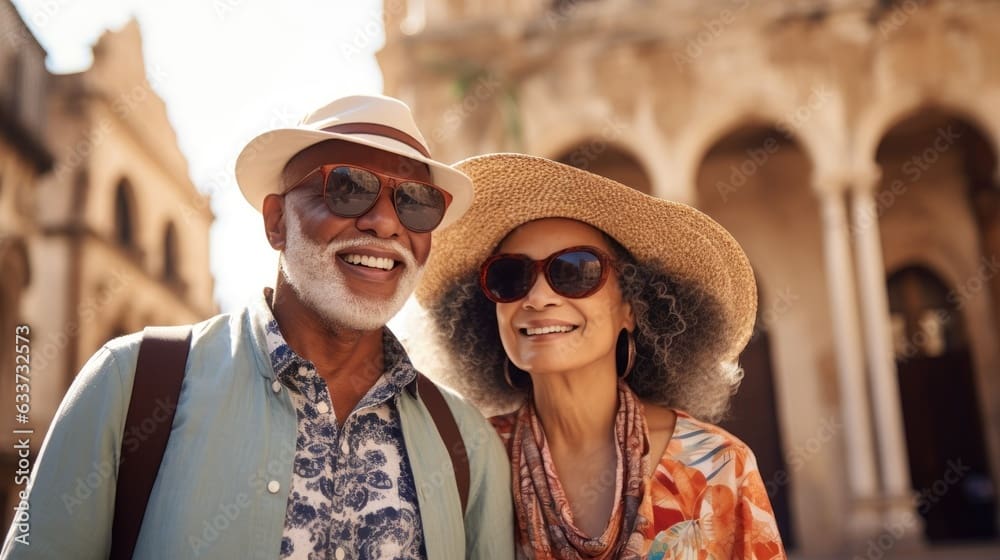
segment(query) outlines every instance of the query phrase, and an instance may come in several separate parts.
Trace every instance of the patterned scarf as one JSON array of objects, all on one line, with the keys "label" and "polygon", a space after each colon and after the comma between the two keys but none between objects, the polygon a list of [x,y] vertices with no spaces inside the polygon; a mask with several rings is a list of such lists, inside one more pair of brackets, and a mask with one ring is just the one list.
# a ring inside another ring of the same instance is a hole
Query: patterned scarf
[{"label": "patterned scarf", "polygon": [[525,404],[518,413],[511,444],[512,475],[515,483],[514,503],[519,535],[518,558],[539,558],[565,560],[598,559],[641,559],[644,543],[643,530],[648,523],[639,513],[647,476],[646,457],[649,453],[646,424],[640,403],[624,382],[619,381],[618,388],[619,407],[616,415],[615,432],[618,445],[618,464],[616,476],[615,502],[608,527],[602,536],[590,537],[582,533],[573,523],[570,505],[556,473],[541,424],[533,403]]}]

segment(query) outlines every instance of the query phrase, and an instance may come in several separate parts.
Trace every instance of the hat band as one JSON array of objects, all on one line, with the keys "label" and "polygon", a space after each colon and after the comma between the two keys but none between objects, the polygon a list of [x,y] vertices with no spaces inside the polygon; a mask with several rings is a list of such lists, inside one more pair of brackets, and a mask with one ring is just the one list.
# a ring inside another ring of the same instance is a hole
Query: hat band
[{"label": "hat band", "polygon": [[413,137],[405,132],[389,126],[373,123],[342,123],[321,129],[322,131],[335,133],[350,134],[369,134],[383,136],[403,143],[416,150],[425,157],[430,158],[430,153],[424,145]]}]

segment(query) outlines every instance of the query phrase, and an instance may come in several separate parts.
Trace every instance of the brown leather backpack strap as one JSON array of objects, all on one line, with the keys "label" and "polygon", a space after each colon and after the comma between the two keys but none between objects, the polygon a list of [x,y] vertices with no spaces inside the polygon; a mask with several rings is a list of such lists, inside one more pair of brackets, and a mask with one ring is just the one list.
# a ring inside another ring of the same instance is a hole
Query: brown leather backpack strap
[{"label": "brown leather backpack strap", "polygon": [[[191,326],[174,327],[147,327],[144,332],[138,356],[130,402],[126,418],[117,482],[110,560],[131,560],[150,494],[157,476],[169,437],[184,375],[191,338]],[[143,437],[128,437],[139,429]]]},{"label": "brown leather backpack strap", "polygon": [[470,487],[470,466],[465,444],[458,426],[449,406],[437,386],[423,375],[418,373],[418,393],[430,413],[440,435],[446,446],[454,471],[462,508],[463,517],[467,507]]}]

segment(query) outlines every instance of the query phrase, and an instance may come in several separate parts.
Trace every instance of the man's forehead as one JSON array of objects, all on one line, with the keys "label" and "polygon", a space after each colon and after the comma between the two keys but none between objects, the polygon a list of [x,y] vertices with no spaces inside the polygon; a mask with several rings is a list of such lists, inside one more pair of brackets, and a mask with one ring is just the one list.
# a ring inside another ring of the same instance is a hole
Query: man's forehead
[{"label": "man's forehead", "polygon": [[330,164],[351,164],[369,168],[392,175],[427,181],[431,179],[430,167],[425,164],[403,156],[368,146],[340,140],[328,140],[311,146],[301,151],[291,158],[284,168],[283,174],[286,186],[291,181],[297,181],[310,172],[323,165]]}]

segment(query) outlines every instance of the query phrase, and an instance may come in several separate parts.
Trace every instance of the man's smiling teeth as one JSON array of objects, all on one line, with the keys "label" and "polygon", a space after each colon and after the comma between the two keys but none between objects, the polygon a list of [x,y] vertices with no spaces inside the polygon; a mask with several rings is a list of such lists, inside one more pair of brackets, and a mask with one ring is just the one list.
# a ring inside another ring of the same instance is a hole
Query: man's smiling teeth
[{"label": "man's smiling teeth", "polygon": [[522,329],[527,336],[544,335],[542,334],[561,333],[570,332],[576,328],[575,326],[563,325],[554,326],[550,326]]},{"label": "man's smiling teeth", "polygon": [[343,256],[343,260],[348,263],[354,265],[358,265],[390,271],[395,265],[395,261],[392,259],[381,257],[375,257],[366,255],[352,254]]}]

